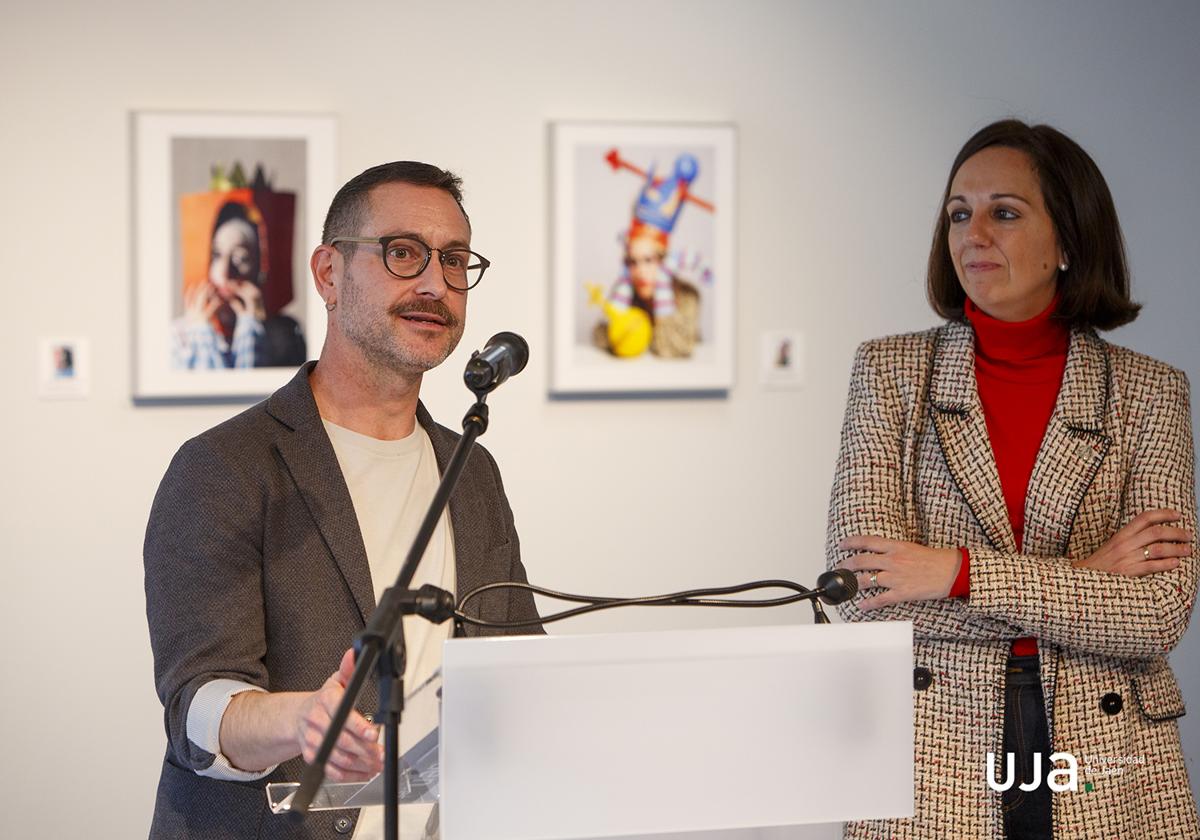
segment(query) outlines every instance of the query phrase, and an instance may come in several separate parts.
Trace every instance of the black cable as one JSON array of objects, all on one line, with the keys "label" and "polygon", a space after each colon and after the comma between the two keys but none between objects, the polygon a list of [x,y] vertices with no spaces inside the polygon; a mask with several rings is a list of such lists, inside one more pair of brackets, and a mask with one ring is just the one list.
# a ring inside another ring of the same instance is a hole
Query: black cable
[{"label": "black cable", "polygon": [[[731,586],[688,590],[660,595],[629,598],[579,595],[559,592],[523,582],[498,582],[484,585],[470,591],[461,598],[455,611],[456,621],[482,627],[501,629],[512,629],[548,623],[599,610],[627,606],[705,606],[754,608],[779,606],[797,602],[810,597],[812,590],[794,582],[782,580],[763,580]],[[554,599],[585,604],[583,606],[548,615],[531,622],[496,622],[470,616],[464,610],[466,603],[488,591],[505,588],[522,589]],[[727,599],[711,597],[774,588],[791,589],[795,595],[765,599]]]}]

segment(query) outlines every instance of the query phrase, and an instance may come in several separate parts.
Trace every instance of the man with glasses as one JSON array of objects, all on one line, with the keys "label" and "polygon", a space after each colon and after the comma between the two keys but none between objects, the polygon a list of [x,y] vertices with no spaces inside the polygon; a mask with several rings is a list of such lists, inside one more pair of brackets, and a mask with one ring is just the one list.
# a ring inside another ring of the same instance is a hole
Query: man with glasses
[{"label": "man with glasses", "polygon": [[[418,400],[423,375],[451,354],[464,330],[468,290],[478,284],[490,263],[473,250],[458,177],[425,163],[397,162],[371,168],[344,185],[333,200],[309,267],[328,314],[327,337],[318,362],[310,362],[268,400],[186,443],[175,456],[154,500],[145,542],[147,608],[158,692],[164,704],[168,742],[150,837],[303,837],[378,836],[380,809],[315,813],[298,825],[269,814],[263,789],[267,782],[299,780],[304,759],[312,758],[354,666],[347,644],[362,628],[385,588],[394,581],[459,436],[434,422]],[[482,447],[470,459],[411,585],[431,584],[461,592],[491,581],[525,579],[516,532],[495,461]],[[382,770],[382,745],[370,716],[377,699],[371,686],[350,718],[326,770],[331,781],[365,780]],[[437,670],[449,627],[406,617],[406,686],[412,688]],[[531,595],[485,596],[485,618],[529,622],[528,632],[540,632]]]}]

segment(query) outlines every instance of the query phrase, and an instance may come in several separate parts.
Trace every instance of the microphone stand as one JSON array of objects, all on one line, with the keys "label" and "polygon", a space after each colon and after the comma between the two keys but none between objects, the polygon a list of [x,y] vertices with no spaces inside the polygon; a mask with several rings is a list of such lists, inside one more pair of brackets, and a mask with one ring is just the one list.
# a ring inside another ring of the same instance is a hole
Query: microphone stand
[{"label": "microphone stand", "polygon": [[305,815],[325,777],[325,766],[366,679],[367,672],[375,669],[379,684],[379,715],[383,720],[385,739],[384,779],[385,840],[398,840],[399,778],[399,731],[404,699],[403,679],[406,657],[402,620],[405,615],[419,615],[435,623],[441,623],[455,615],[455,600],[452,594],[428,584],[415,591],[409,588],[418,566],[469,456],[475,440],[486,431],[488,424],[487,394],[495,384],[482,390],[474,390],[476,401],[463,419],[463,433],[443,474],[437,490],[394,585],[385,591],[367,626],[354,640],[356,662],[353,674],[312,763],[307,766],[291,803],[290,812]]}]

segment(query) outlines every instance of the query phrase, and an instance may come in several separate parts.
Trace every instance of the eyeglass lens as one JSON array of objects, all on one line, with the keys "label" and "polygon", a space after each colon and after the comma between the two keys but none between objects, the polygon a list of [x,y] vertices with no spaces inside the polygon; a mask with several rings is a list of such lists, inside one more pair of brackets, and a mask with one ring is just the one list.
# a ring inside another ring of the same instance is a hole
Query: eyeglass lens
[{"label": "eyeglass lens", "polygon": [[[420,241],[409,239],[394,239],[389,241],[384,251],[385,263],[391,272],[402,277],[412,277],[418,275],[424,268],[430,256],[430,250]],[[467,289],[477,283],[484,269],[479,256],[466,249],[439,250],[444,278],[449,286]]]}]

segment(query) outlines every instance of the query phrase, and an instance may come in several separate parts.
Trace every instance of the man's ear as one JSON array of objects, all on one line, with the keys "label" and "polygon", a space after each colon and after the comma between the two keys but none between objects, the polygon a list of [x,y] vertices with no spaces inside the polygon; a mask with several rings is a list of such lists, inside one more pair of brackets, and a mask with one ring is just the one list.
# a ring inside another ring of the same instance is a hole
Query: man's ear
[{"label": "man's ear", "polygon": [[315,249],[310,259],[310,267],[316,289],[321,298],[325,301],[327,306],[337,303],[336,275],[340,274],[340,264],[341,256],[333,246],[322,244]]}]

